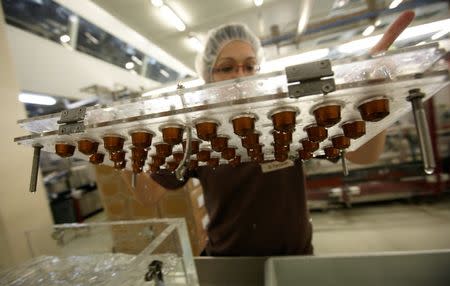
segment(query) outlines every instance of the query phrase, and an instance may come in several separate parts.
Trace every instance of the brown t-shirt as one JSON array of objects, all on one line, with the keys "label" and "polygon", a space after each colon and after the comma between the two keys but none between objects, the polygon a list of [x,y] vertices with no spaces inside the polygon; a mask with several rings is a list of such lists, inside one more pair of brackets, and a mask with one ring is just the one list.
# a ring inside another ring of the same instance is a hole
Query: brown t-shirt
[{"label": "brown t-shirt", "polygon": [[[210,222],[207,229],[209,239],[206,249],[206,254],[214,256],[265,256],[313,254],[312,241],[312,229],[306,204],[306,198],[303,169],[300,162],[295,162],[294,166],[266,173],[262,172],[259,163],[244,163],[236,167],[228,165],[221,165],[215,168],[204,166],[198,168],[196,172],[188,175],[199,179],[203,188],[206,208],[210,218]],[[158,174],[152,174],[153,179],[163,186],[170,189],[178,188],[184,184],[178,180],[171,174],[163,171]]]}]

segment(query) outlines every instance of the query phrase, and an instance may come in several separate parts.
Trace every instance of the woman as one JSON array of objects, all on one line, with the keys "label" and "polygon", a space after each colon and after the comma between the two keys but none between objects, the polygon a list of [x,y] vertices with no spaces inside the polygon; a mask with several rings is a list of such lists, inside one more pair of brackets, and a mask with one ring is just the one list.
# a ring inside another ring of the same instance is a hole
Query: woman
[{"label": "woman", "polygon": [[[205,203],[210,219],[208,230],[209,239],[205,254],[215,256],[262,256],[285,255],[302,255],[313,254],[312,237],[312,227],[306,203],[305,182],[302,164],[299,160],[291,166],[263,173],[260,164],[252,162],[243,163],[236,167],[221,165],[215,168],[203,166],[196,171],[187,175],[199,179],[203,188]],[[196,64],[197,71],[207,83],[247,76],[255,74],[262,59],[262,49],[258,38],[245,26],[239,24],[223,25],[210,32],[204,52],[198,58]],[[358,163],[369,163],[375,160],[383,150],[385,134],[380,134],[355,152],[349,153],[347,158]],[[412,20],[415,14],[409,11],[400,15],[380,41],[370,52],[375,53],[387,49]],[[152,178],[164,187],[171,189],[179,188],[186,182],[180,182],[169,172],[163,170],[156,174],[152,174]]]}]

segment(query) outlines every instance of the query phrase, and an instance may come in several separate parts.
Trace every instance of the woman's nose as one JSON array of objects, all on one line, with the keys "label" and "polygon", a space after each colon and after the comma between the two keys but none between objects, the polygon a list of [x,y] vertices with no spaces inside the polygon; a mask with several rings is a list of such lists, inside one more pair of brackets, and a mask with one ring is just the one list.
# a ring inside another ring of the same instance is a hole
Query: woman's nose
[{"label": "woman's nose", "polygon": [[233,75],[233,78],[237,78],[245,76],[244,69],[244,67],[242,66],[238,66],[236,70],[235,68]]}]

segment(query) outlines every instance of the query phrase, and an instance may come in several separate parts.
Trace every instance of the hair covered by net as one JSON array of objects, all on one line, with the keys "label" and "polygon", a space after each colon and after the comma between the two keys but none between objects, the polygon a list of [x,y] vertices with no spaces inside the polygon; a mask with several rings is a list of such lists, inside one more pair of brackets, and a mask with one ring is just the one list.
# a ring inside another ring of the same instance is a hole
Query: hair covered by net
[{"label": "hair covered by net", "polygon": [[234,23],[230,24],[225,24],[214,29],[209,32],[205,47],[203,51],[197,55],[195,65],[198,75],[204,79],[207,83],[212,81],[212,70],[216,62],[218,56],[224,46],[233,41],[238,40],[246,42],[250,44],[255,52],[257,64],[260,64],[263,58],[263,50],[259,39],[246,25],[238,23]]}]

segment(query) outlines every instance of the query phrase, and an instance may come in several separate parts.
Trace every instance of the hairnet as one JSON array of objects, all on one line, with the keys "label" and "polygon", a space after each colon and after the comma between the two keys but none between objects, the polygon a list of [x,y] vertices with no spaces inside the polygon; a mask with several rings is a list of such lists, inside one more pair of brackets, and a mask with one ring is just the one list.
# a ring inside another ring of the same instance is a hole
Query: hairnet
[{"label": "hairnet", "polygon": [[219,54],[224,46],[233,41],[238,40],[250,43],[255,53],[257,62],[259,65],[263,58],[263,50],[259,39],[245,24],[225,24],[214,29],[209,32],[207,41],[203,52],[198,54],[196,60],[195,65],[198,75],[204,79],[207,83],[212,81],[212,70]]}]

